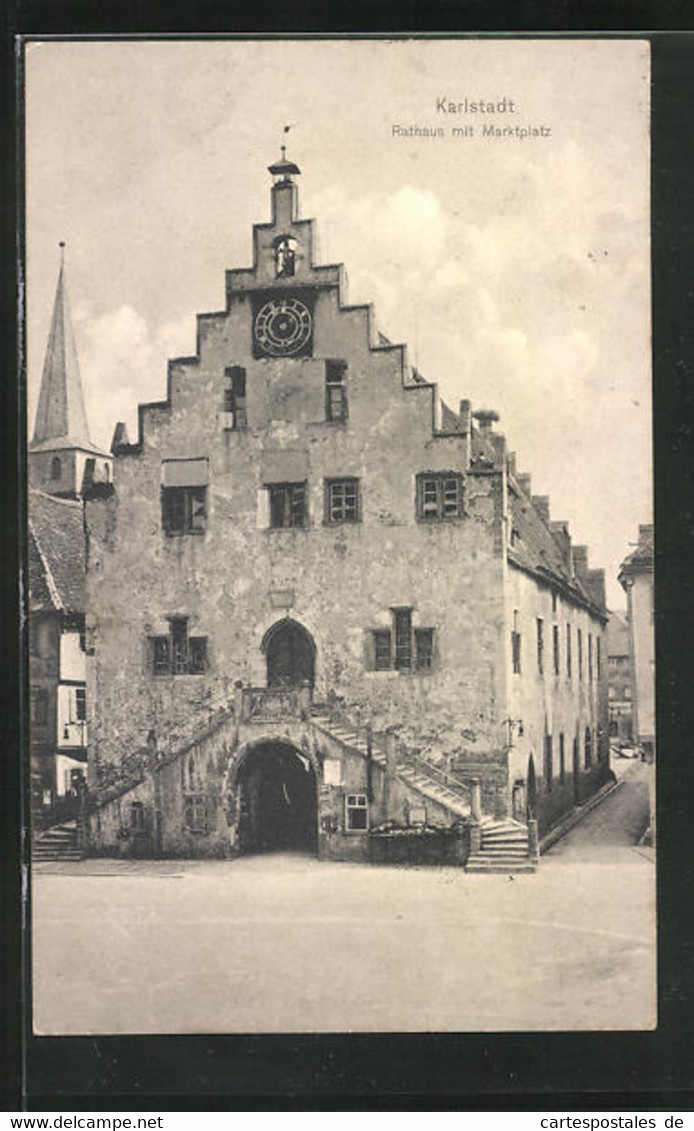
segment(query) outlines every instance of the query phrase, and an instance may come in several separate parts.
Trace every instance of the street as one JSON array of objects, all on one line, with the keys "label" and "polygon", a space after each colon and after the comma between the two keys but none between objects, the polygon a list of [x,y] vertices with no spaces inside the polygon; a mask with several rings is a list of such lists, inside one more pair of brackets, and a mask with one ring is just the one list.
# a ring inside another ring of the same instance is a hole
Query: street
[{"label": "street", "polygon": [[633,844],[645,822],[645,768],[635,762],[619,768],[622,786],[541,859],[537,875],[499,876],[469,875],[457,868],[401,868],[325,863],[291,852],[248,856],[235,861],[87,861],[39,866],[33,875],[34,1029],[39,1034],[85,1034],[362,1031],[491,1031],[652,1028],[655,1024],[655,872],[652,852]]}]

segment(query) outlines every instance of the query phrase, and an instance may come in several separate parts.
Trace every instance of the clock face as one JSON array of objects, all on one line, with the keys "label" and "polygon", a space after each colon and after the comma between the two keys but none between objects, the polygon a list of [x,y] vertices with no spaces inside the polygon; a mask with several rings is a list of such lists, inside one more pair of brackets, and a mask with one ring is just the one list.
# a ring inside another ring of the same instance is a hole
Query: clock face
[{"label": "clock face", "polygon": [[310,340],[312,328],[312,316],[308,308],[299,299],[279,297],[267,302],[262,306],[255,317],[254,336],[256,344],[263,353],[272,356],[292,356],[304,351]]}]

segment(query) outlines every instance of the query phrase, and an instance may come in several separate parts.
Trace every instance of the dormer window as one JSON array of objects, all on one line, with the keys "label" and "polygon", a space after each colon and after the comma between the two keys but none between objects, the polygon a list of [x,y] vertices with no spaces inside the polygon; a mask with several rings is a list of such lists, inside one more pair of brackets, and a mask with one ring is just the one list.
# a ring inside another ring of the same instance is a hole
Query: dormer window
[{"label": "dormer window", "polygon": [[294,276],[295,272],[296,248],[297,244],[295,238],[284,236],[275,241],[275,272],[277,277],[287,277]]}]

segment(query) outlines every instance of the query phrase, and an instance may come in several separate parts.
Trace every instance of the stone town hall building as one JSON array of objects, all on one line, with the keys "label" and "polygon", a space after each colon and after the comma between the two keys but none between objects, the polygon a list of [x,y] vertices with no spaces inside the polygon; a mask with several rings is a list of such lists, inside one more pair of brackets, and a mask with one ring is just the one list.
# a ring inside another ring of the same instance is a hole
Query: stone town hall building
[{"label": "stone town hall building", "polygon": [[532,866],[538,834],[603,784],[609,775],[603,633],[606,621],[603,571],[589,571],[585,547],[572,547],[566,523],[550,522],[547,498],[534,497],[488,412],[471,413],[467,400],[454,413],[408,363],[406,349],[376,332],[371,307],[346,304],[342,267],[315,263],[313,221],[299,219],[296,166],[284,154],[272,167],[272,220],[253,227],[253,267],[227,271],[224,310],[198,316],[196,355],[170,360],[166,401],[140,405],[137,443],[116,427],[111,481],[91,483],[84,493],[87,574],[86,635],[89,736],[88,839],[91,853],[223,857],[276,847],[305,847],[334,860],[452,860],[480,870]]}]

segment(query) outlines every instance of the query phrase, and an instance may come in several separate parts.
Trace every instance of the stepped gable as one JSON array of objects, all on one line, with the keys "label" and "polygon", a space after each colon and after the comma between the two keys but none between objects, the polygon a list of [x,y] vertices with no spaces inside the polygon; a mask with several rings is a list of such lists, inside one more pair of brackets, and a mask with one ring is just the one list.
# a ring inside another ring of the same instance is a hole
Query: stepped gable
[{"label": "stepped gable", "polygon": [[84,613],[86,608],[85,585],[85,551],[82,506],[79,502],[55,497],[32,489],[29,493],[29,576],[30,602],[32,610],[49,609],[72,613]]}]

